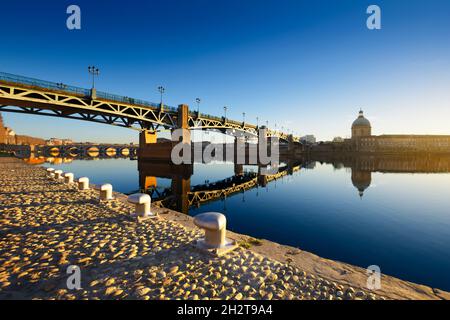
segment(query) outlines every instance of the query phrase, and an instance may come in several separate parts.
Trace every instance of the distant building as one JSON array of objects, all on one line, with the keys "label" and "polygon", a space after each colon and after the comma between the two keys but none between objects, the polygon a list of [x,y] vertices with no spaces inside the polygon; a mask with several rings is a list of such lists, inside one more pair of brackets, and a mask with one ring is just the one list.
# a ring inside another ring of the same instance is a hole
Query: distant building
[{"label": "distant building", "polygon": [[361,152],[391,152],[395,153],[400,152],[450,152],[450,135],[386,135],[374,136],[370,133],[372,128],[370,122],[365,118],[362,110],[360,110],[358,118],[352,123],[352,136],[351,141],[347,141],[351,144],[351,150]]},{"label": "distant building", "polygon": [[302,137],[301,136],[300,141],[303,143],[312,144],[316,143],[316,137],[313,135],[306,135]]},{"label": "distant building", "polygon": [[331,142],[322,142],[311,147],[310,152],[327,153],[346,153],[350,152],[367,153],[445,153],[450,153],[450,135],[382,135],[378,136],[372,135],[372,127],[370,122],[364,115],[363,111],[360,109],[357,119],[352,123],[351,130],[352,135],[350,139],[344,139],[341,141],[337,137]]},{"label": "distant building", "polygon": [[45,144],[50,145],[69,145],[74,143],[73,140],[69,139],[51,138],[45,142],[47,143]]},{"label": "distant building", "polygon": [[340,137],[335,137],[333,140],[334,143],[342,143],[346,140],[344,138]]},{"label": "distant building", "polygon": [[0,144],[13,144],[15,141],[15,134],[13,130],[9,128],[4,126],[2,115],[0,113]]},{"label": "distant building", "polygon": [[42,139],[28,136],[24,135],[18,135],[10,128],[9,128],[4,125],[2,116],[0,113],[0,144],[24,145],[34,145],[45,144],[45,141]]}]

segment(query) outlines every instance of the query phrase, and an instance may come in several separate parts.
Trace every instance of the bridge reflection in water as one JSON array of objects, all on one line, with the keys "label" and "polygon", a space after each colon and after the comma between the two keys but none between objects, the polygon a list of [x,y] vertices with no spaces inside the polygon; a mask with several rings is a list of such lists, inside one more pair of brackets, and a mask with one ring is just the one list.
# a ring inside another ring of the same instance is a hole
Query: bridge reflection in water
[{"label": "bridge reflection in water", "polygon": [[[450,173],[450,155],[429,155],[380,155],[376,156],[352,155],[332,155],[312,156],[294,160],[284,160],[275,174],[263,174],[260,166],[257,172],[244,170],[242,165],[234,165],[234,175],[228,178],[214,182],[207,181],[203,184],[191,186],[191,177],[193,173],[193,166],[178,166],[161,163],[140,161],[138,163],[140,190],[150,194],[155,205],[170,208],[188,214],[191,207],[198,207],[206,203],[217,200],[224,200],[228,197],[259,187],[265,187],[268,183],[292,174],[304,167],[308,168],[318,162],[331,164],[337,169],[347,168],[351,170],[351,182],[361,198],[371,185],[373,172],[387,173]],[[171,187],[162,190],[158,188],[157,183],[158,178],[164,178],[171,179]]]},{"label": "bridge reflection in water", "polygon": [[[152,198],[152,203],[157,206],[169,208],[188,214],[190,207],[195,206],[199,207],[202,204],[220,199],[225,199],[230,196],[258,187],[264,187],[269,183],[300,170],[302,164],[298,161],[292,160],[288,160],[281,164],[274,174],[268,174],[264,167],[258,166],[257,172],[248,172],[244,171],[244,165],[238,164],[234,164],[234,175],[228,178],[214,182],[207,181],[203,184],[191,186],[191,176],[194,174],[193,165],[175,165],[159,162],[138,161],[139,179],[141,192],[145,192],[150,194]],[[157,182],[158,178],[162,178],[171,179],[171,187],[163,190],[158,189]]]}]

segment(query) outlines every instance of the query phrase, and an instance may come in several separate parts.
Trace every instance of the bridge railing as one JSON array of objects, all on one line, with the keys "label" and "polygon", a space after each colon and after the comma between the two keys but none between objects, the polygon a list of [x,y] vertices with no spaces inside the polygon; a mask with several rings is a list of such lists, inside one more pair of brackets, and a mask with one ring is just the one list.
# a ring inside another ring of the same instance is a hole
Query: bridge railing
[{"label": "bridge railing", "polygon": [[90,95],[90,90],[72,86],[59,83],[55,83],[43,80],[36,79],[17,75],[1,72],[0,73],[0,80],[13,83],[21,84],[55,90],[69,92],[77,94]]},{"label": "bridge railing", "polygon": [[[205,119],[217,121],[221,122],[225,121],[223,117],[214,116],[209,114],[201,113],[200,113],[199,117]],[[242,126],[243,122],[232,120],[227,118],[226,121],[227,123],[234,124],[240,126]],[[195,111],[190,111],[189,114],[191,117],[195,119],[197,116],[197,112]],[[252,127],[256,128],[256,126],[245,123],[246,127]]]},{"label": "bridge railing", "polygon": [[[63,84],[65,83],[56,83],[48,81],[1,72],[0,73],[0,81],[26,85],[36,87],[76,94],[86,96],[90,96],[92,90],[74,86]],[[97,97],[103,99],[112,101],[138,105],[155,108],[159,108],[159,104],[154,103],[139,99],[136,99],[124,96],[98,91],[97,93]],[[164,109],[174,112],[177,112],[177,109],[169,106],[164,106]]]}]

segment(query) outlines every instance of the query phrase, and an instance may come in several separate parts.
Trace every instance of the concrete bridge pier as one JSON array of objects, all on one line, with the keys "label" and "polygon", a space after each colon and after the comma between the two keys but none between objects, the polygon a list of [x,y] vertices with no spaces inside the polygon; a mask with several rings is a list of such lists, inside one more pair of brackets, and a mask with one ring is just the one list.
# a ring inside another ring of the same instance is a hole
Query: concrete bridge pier
[{"label": "concrete bridge pier", "polygon": [[78,156],[82,158],[84,157],[88,157],[88,147],[84,146],[82,146],[78,148]]},{"label": "concrete bridge pier", "polygon": [[235,162],[234,165],[234,175],[237,176],[241,176],[245,173],[244,172],[243,164],[239,164]]},{"label": "concrete bridge pier", "polygon": [[290,158],[287,162],[287,169],[288,175],[293,175],[293,173],[294,161],[291,159]]},{"label": "concrete bridge pier", "polygon": [[190,148],[191,140],[191,136],[188,123],[189,109],[187,105],[180,105],[178,108],[178,118],[177,129],[182,129],[181,136],[179,141],[162,142],[157,143],[157,132],[145,130],[140,133],[138,156],[139,159],[143,160],[170,161],[173,147],[180,142],[188,144]]},{"label": "concrete bridge pier", "polygon": [[296,148],[295,143],[293,137],[293,136],[291,133],[288,137],[288,153],[290,154],[294,154],[295,152],[295,146]]},{"label": "concrete bridge pier", "polygon": [[190,191],[191,184],[191,180],[190,177],[176,176],[175,175],[172,179],[172,189],[176,197],[176,206],[179,211],[185,214],[189,214],[189,199],[188,194]]},{"label": "concrete bridge pier", "polygon": [[266,174],[267,170],[266,166],[258,166],[258,174],[257,178],[258,182],[258,185],[262,187],[266,187],[268,182],[267,176]]},{"label": "concrete bridge pier", "polygon": [[166,178],[171,179],[171,187],[176,198],[175,198],[177,210],[188,214],[189,206],[188,192],[190,191],[190,183],[193,172],[193,165],[175,165],[167,162],[157,161],[142,161],[138,160],[138,165],[140,185],[141,189],[146,190],[151,187],[155,187],[157,183],[157,177]]}]

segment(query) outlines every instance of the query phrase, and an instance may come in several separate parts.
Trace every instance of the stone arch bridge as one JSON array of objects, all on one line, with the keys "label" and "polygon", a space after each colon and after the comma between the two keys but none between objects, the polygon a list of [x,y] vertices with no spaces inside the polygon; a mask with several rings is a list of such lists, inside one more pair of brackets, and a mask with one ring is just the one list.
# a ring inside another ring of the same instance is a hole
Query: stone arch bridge
[{"label": "stone arch bridge", "polygon": [[47,157],[52,156],[56,154],[60,156],[75,157],[73,158],[82,157],[87,157],[93,154],[104,157],[113,156],[117,155],[120,156],[136,156],[138,151],[138,146],[132,145],[103,144],[94,145],[80,144],[72,144],[68,145],[57,145],[35,146],[34,150],[35,154],[40,155]]}]

